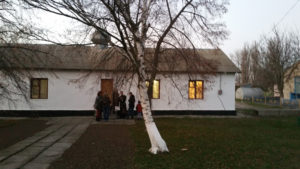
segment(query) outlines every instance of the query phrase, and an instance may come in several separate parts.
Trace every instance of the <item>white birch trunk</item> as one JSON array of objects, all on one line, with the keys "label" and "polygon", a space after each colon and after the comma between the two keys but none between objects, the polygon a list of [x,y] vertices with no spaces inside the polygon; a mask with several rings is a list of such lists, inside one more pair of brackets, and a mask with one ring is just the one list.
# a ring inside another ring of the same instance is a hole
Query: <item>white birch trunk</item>
[{"label": "white birch trunk", "polygon": [[149,150],[151,153],[156,154],[159,152],[168,152],[168,150],[167,146],[165,142],[162,138],[157,128],[152,116],[149,97],[148,98],[146,83],[146,73],[144,56],[145,52],[145,45],[146,33],[148,28],[147,20],[149,13],[150,8],[149,8],[152,1],[144,0],[143,3],[141,10],[142,10],[142,14],[140,20],[142,24],[141,29],[136,31],[135,34],[137,38],[135,42],[136,43],[137,51],[137,59],[139,67],[138,66],[139,84],[139,92],[142,105],[143,109],[143,116],[145,123],[146,129],[151,143],[151,147]]},{"label": "white birch trunk", "polygon": [[165,142],[161,136],[155,123],[153,119],[151,111],[149,98],[147,93],[147,89],[145,83],[143,82],[142,81],[139,87],[139,92],[141,97],[141,101],[143,109],[143,116],[145,123],[146,129],[151,143],[151,147],[149,150],[151,153],[156,154],[159,152],[168,152],[168,150],[167,146]]},{"label": "white birch trunk", "polygon": [[143,43],[139,42],[137,42],[138,60],[140,64],[139,69],[139,92],[143,109],[143,116],[145,123],[146,129],[151,143],[151,147],[149,150],[151,153],[156,154],[159,152],[168,152],[168,149],[166,144],[159,132],[153,119],[150,106],[150,101],[147,93],[146,80],[146,74],[144,56],[144,47]]}]

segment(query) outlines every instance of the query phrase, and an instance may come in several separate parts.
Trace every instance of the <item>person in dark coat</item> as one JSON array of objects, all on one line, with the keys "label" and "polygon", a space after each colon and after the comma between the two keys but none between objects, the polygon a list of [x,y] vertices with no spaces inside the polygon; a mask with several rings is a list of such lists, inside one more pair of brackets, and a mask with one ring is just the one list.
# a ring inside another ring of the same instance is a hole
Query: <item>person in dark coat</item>
[{"label": "person in dark coat", "polygon": [[110,99],[106,93],[103,98],[103,102],[102,100],[103,104],[103,110],[104,120],[107,121],[109,119],[110,107],[111,102]]},{"label": "person in dark coat", "polygon": [[94,107],[96,111],[96,121],[100,121],[102,119],[102,115],[103,101],[102,103],[103,99],[102,93],[100,90],[97,94],[97,96],[95,100]]},{"label": "person in dark coat", "polygon": [[123,93],[123,91],[121,91],[120,94],[119,98],[120,108],[119,117],[121,118],[125,118],[127,116],[126,103],[126,97]]},{"label": "person in dark coat", "polygon": [[135,96],[131,93],[133,92],[129,92],[129,98],[128,103],[129,101],[128,115],[132,120],[134,116],[134,112],[135,100]]},{"label": "person in dark coat", "polygon": [[114,114],[115,114],[117,110],[115,109],[117,105],[119,108],[119,95],[117,89],[114,89],[113,91],[112,106],[112,111],[110,111]]}]

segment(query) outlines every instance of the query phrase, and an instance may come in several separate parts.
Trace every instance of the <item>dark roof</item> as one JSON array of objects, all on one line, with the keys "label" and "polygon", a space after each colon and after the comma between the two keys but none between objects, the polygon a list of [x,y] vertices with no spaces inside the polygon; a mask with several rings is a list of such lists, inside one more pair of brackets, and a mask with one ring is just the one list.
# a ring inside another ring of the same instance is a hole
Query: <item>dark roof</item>
[{"label": "dark roof", "polygon": [[[31,69],[49,69],[72,70],[89,70],[110,71],[119,70],[126,67],[130,67],[130,64],[126,58],[122,57],[122,53],[115,48],[101,49],[95,46],[71,46],[49,45],[42,45],[24,45],[14,48],[0,48],[1,55],[10,56],[10,59],[21,59],[24,64],[23,67]],[[174,49],[163,49],[166,51],[161,54],[158,66],[158,71],[163,72],[173,71],[182,72],[188,71],[191,66],[187,62],[193,63],[200,62],[207,60],[214,64],[217,67],[214,72],[241,72],[224,53],[224,52],[219,49],[197,49],[198,56],[188,62],[185,57],[178,57],[178,51]],[[145,53],[146,66],[151,67],[153,52],[154,54],[154,49],[148,48]],[[187,49],[183,51],[196,52],[193,50]],[[18,65],[13,65],[14,67],[18,67]]]}]

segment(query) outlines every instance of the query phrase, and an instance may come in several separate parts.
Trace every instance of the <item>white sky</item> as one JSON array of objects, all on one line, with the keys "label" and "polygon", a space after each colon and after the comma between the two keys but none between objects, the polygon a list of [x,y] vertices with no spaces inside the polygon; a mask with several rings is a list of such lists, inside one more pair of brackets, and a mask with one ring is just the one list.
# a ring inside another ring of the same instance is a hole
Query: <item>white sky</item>
[{"label": "white sky", "polygon": [[[230,0],[230,4],[228,7],[228,13],[223,16],[223,21],[226,23],[228,31],[230,32],[228,39],[224,41],[220,48],[229,56],[237,50],[241,49],[245,43],[251,43],[256,40],[259,40],[263,34],[269,34],[273,27],[278,24],[278,27],[280,30],[287,31],[298,31],[300,34],[300,0]],[[39,24],[52,29],[56,33],[60,31],[62,33],[61,28],[72,28],[72,26],[76,26],[76,24],[66,19],[62,19],[58,18],[51,14],[46,14],[43,12],[36,13],[41,17],[41,21]],[[296,5],[291,11],[291,7],[296,4]],[[72,32],[69,35],[73,34],[77,32]],[[289,10],[290,12],[286,15]],[[285,18],[282,20],[283,16]]]},{"label": "white sky", "polygon": [[230,0],[230,5],[228,8],[228,13],[224,16],[224,20],[230,33],[228,40],[224,41],[221,48],[228,56],[233,53],[237,50],[241,49],[246,42],[251,43],[256,40],[259,40],[262,34],[269,34],[272,29],[285,15],[293,5],[297,2],[297,4],[282,21],[278,25],[278,29],[285,31],[298,31],[300,34],[300,0]]}]

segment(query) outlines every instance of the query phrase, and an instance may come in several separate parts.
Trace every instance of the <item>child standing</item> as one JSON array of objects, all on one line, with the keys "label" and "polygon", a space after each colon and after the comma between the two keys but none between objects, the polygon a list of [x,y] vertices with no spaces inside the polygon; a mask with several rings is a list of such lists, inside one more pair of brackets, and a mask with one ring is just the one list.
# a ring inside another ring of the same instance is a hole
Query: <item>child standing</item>
[{"label": "child standing", "polygon": [[141,103],[139,100],[138,103],[136,107],[137,114],[137,118],[140,119],[142,119],[142,108]]}]

